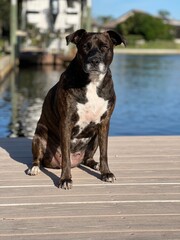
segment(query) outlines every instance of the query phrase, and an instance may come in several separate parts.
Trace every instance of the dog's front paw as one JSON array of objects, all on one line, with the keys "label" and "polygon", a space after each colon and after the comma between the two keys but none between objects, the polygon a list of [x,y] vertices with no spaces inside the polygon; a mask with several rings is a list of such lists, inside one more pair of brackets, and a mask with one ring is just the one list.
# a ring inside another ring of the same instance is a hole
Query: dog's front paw
[{"label": "dog's front paw", "polygon": [[72,187],[73,182],[72,181],[71,179],[60,179],[59,184],[59,188],[61,188],[67,190],[71,189]]},{"label": "dog's front paw", "polygon": [[33,166],[33,167],[28,169],[27,172],[28,175],[33,176],[38,175],[40,172],[40,168],[37,166]]},{"label": "dog's front paw", "polygon": [[113,173],[109,172],[111,173],[105,173],[101,175],[101,177],[102,181],[109,182],[113,183],[116,179]]}]

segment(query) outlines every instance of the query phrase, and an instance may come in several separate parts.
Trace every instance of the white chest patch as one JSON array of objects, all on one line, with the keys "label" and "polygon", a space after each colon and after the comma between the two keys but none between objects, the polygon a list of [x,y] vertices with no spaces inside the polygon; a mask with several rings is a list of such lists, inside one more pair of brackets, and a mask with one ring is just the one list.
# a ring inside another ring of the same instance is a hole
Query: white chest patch
[{"label": "white chest patch", "polygon": [[79,120],[76,124],[80,126],[80,131],[82,131],[90,122],[99,123],[100,123],[102,115],[107,111],[108,103],[108,102],[109,101],[105,100],[97,95],[97,90],[98,82],[94,81],[96,82],[91,82],[87,87],[86,97],[88,101],[84,104],[78,103],[77,108],[78,110]]}]

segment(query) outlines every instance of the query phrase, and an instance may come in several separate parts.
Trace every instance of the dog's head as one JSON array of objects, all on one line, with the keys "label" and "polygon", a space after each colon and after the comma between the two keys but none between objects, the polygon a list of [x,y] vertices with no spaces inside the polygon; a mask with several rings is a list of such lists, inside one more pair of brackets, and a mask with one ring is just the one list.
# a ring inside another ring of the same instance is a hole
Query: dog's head
[{"label": "dog's head", "polygon": [[122,36],[117,33],[114,31],[110,30],[106,32],[100,33],[95,33],[87,32],[83,29],[80,29],[66,37],[67,44],[71,43],[70,42],[74,43],[77,47],[77,58],[83,69],[86,73],[93,74],[93,73],[100,74],[104,74],[106,73],[108,68],[112,61],[113,57],[113,50],[114,46],[119,45],[122,43],[126,46],[126,43]]}]

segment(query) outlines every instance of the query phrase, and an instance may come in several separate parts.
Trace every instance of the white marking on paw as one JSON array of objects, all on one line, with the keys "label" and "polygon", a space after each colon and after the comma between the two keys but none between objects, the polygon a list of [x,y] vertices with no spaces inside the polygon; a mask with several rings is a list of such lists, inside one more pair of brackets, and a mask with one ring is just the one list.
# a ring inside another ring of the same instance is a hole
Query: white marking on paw
[{"label": "white marking on paw", "polygon": [[100,170],[100,164],[99,163],[93,167],[95,168],[94,169],[98,171]]},{"label": "white marking on paw", "polygon": [[40,172],[40,168],[37,166],[33,166],[33,167],[28,169],[27,174],[33,176],[38,175]]}]

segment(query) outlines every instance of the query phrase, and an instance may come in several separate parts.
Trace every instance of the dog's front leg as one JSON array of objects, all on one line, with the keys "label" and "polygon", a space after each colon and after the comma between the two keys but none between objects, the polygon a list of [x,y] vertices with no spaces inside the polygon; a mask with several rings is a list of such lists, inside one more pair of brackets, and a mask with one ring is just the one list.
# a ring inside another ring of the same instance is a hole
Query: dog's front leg
[{"label": "dog's front leg", "polygon": [[65,120],[65,124],[61,125],[60,130],[60,142],[62,157],[62,170],[60,179],[59,183],[59,187],[65,189],[71,189],[72,187],[71,165],[70,156],[70,141],[71,131],[69,127],[69,126]]},{"label": "dog's front leg", "polygon": [[110,182],[114,182],[116,179],[113,173],[110,172],[108,164],[108,156],[107,152],[108,146],[108,140],[109,124],[109,119],[105,119],[100,125],[99,130],[99,138],[98,136],[99,141],[100,157],[100,166],[101,178],[103,181]]}]

